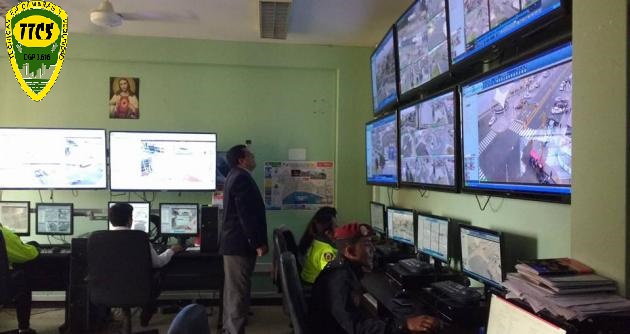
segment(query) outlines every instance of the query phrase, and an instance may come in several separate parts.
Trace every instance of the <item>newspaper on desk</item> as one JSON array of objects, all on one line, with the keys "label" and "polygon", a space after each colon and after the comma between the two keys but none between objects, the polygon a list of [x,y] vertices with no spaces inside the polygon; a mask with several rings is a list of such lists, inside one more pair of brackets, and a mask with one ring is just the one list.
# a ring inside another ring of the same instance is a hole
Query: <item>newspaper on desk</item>
[{"label": "newspaper on desk", "polygon": [[507,279],[503,284],[508,290],[507,298],[520,299],[526,301],[532,308],[536,312],[546,310],[555,315],[561,316],[568,320],[576,319],[581,321],[594,316],[611,315],[630,315],[630,301],[618,295],[612,291],[588,291],[569,294],[561,294],[531,282],[518,273],[509,273]]}]

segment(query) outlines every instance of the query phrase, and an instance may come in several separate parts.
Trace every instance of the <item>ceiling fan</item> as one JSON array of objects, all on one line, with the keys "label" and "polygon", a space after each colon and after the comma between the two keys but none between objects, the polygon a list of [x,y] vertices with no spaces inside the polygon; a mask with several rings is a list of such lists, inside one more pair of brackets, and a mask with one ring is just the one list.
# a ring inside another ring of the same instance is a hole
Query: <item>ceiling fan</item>
[{"label": "ceiling fan", "polygon": [[122,25],[123,21],[130,20],[157,21],[179,21],[198,20],[198,17],[194,13],[190,12],[186,15],[152,11],[147,11],[130,13],[116,12],[113,7],[112,3],[108,0],[102,0],[98,7],[94,9],[90,13],[90,21],[97,26],[106,27],[114,27]]}]

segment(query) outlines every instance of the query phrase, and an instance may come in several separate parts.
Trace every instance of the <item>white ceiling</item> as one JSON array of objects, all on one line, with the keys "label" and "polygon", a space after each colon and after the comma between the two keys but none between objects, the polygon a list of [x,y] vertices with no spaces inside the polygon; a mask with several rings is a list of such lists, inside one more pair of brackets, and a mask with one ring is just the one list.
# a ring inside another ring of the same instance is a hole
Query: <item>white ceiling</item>
[{"label": "white ceiling", "polygon": [[410,4],[413,0],[293,0],[290,16],[287,40],[277,40],[261,39],[259,31],[259,0],[111,0],[115,11],[128,13],[149,12],[180,17],[185,19],[169,21],[125,21],[121,26],[113,28],[99,28],[90,23],[89,12],[98,6],[101,0],[57,0],[53,2],[67,12],[69,19],[69,29],[71,33],[105,34],[118,35],[167,37],[217,40],[332,45],[341,45],[374,47],[384,35],[388,29]]}]

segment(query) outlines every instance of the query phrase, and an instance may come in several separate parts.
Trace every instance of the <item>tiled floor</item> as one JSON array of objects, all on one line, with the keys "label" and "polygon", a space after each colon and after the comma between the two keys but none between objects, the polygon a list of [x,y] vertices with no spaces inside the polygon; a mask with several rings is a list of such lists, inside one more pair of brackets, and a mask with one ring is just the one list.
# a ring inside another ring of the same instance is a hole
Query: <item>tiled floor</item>
[{"label": "tiled floor", "polygon": [[[249,324],[247,330],[247,334],[269,333],[288,334],[292,332],[289,326],[289,320],[282,310],[282,306],[253,306],[252,310],[254,314],[249,320]],[[64,309],[34,309],[31,318],[31,327],[35,329],[40,334],[57,334],[59,325],[64,321]],[[138,312],[133,319],[134,331],[150,329],[158,329],[161,334],[167,333],[169,325],[176,314],[163,314],[159,313],[154,316],[147,328],[141,328],[139,325]],[[14,309],[2,309],[0,312],[0,332],[15,329],[17,326]],[[211,333],[217,333],[217,320],[218,308],[207,307],[208,318],[210,325]],[[113,323],[107,331],[100,333],[118,333],[118,328],[117,323]]]}]

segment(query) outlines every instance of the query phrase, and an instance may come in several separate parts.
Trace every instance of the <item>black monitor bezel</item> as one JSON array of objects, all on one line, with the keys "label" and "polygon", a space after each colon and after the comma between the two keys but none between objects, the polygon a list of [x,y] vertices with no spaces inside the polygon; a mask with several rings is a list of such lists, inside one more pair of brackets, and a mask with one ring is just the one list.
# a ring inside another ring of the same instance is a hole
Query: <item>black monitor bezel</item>
[{"label": "black monitor bezel", "polygon": [[43,127],[0,127],[0,130],[6,129],[25,130],[74,130],[81,131],[85,130],[96,131],[102,131],[104,140],[103,155],[106,167],[105,170],[105,185],[102,187],[34,187],[2,187],[0,184],[0,190],[99,190],[108,189],[109,185],[109,170],[107,161],[107,147],[108,141],[107,130],[103,128],[65,128]]},{"label": "black monitor bezel", "polygon": [[[150,220],[151,210],[151,202],[147,201],[108,201],[107,208],[108,215],[107,216],[107,224],[108,230],[111,230],[113,226],[112,227],[109,211],[110,207],[111,208],[112,204],[122,203],[126,203],[131,205],[136,204],[147,204],[148,206],[149,211],[148,224],[147,228],[150,230],[151,224]],[[147,231],[143,231],[147,233],[149,232]]]},{"label": "black monitor bezel", "polygon": [[[218,134],[213,132],[173,131],[136,131],[114,130],[113,131],[109,131],[107,139],[108,139],[109,156],[108,173],[109,179],[108,179],[110,187],[112,187],[111,182],[112,175],[111,171],[112,167],[111,146],[111,137],[113,133],[124,133],[147,134],[192,134],[215,135],[215,164],[214,168],[216,168],[216,154],[218,151]],[[194,189],[179,189],[171,188],[167,189],[159,188],[110,188],[111,191],[131,192],[135,191],[162,192],[205,192],[216,191],[217,185],[215,174],[215,183],[214,188]]]},{"label": "black monitor bezel", "polygon": [[535,48],[524,54],[509,61],[501,66],[484,73],[479,74],[459,84],[459,102],[460,106],[459,115],[460,124],[459,133],[460,138],[459,145],[460,169],[460,186],[461,192],[476,195],[495,196],[507,198],[528,200],[566,204],[571,204],[571,194],[563,194],[543,192],[515,190],[507,190],[483,189],[466,186],[465,170],[464,133],[464,120],[463,95],[462,91],[465,87],[506,70],[511,67],[526,63],[538,57],[564,47],[573,42],[569,39],[562,39],[560,42],[549,45],[545,45]]},{"label": "black monitor bezel", "polygon": [[[446,71],[415,87],[403,92],[401,84],[401,75],[400,58],[398,45],[396,45],[397,73],[397,85],[399,92],[399,100],[401,104],[416,100],[424,93],[436,88],[452,79],[451,70],[451,62],[450,29],[448,28],[449,24],[448,0],[440,0],[444,2],[445,17],[447,28],[447,36],[446,40],[447,46],[448,68]],[[414,0],[400,16],[395,21],[394,26],[396,29],[396,41],[398,44],[398,25],[402,18],[407,15],[420,0]]]},{"label": "black monitor bezel", "polygon": [[[74,235],[74,203],[41,203],[36,203],[35,213],[36,217],[35,226],[36,231],[35,234],[38,235],[52,235],[50,236],[59,235]],[[43,232],[39,230],[39,207],[61,207],[70,208],[70,232],[68,233]]]},{"label": "black monitor bezel", "polygon": [[[486,285],[501,289],[503,288],[502,283],[506,276],[505,265],[504,236],[503,232],[480,227],[476,226],[463,224],[459,224],[458,227],[459,232],[460,248],[461,270],[463,274],[469,277],[485,284]],[[489,279],[467,270],[464,268],[463,245],[461,241],[462,237],[462,229],[471,230],[477,232],[491,234],[499,238],[499,245],[501,272],[501,282],[495,282]]]},{"label": "black monitor bezel", "polygon": [[[160,235],[167,237],[193,237],[199,235],[200,231],[200,222],[201,216],[200,207],[198,203],[172,203],[160,203],[159,207],[160,225],[160,231],[162,231]],[[184,234],[176,233],[163,233],[162,226],[162,207],[167,205],[186,206],[196,206],[197,210],[197,219],[196,233],[188,233]]]},{"label": "black monitor bezel", "polygon": [[[450,253],[451,248],[450,231],[452,227],[452,222],[451,218],[432,214],[424,212],[416,211],[415,224],[416,224],[415,231],[415,247],[417,252],[423,254],[432,258],[436,261],[443,263],[448,264],[452,257]],[[420,249],[419,246],[420,240],[418,240],[418,234],[420,230],[419,219],[420,216],[446,221],[447,225],[447,250],[446,259],[441,259]]]},{"label": "black monitor bezel", "polygon": [[[489,45],[455,63],[453,61],[451,50],[451,32],[450,17],[451,15],[449,5],[447,0],[447,14],[448,20],[447,24],[449,33],[449,55],[451,72],[456,73],[464,72],[472,66],[476,64],[485,62],[487,63],[496,60],[496,54],[507,51],[510,49],[520,49],[521,44],[520,40],[546,28],[550,25],[554,24],[564,18],[571,17],[571,0],[560,0],[560,6],[556,9],[546,15],[541,17],[527,25],[523,26]],[[555,36],[546,36],[547,39],[551,39]],[[492,32],[492,30],[488,30],[484,35]],[[526,49],[530,45],[521,45]]]},{"label": "black monitor bezel", "polygon": [[[416,241],[415,241],[417,233],[417,225],[416,214],[415,210],[411,209],[394,206],[388,206],[385,213],[387,218],[385,219],[387,228],[387,239],[394,242],[404,245],[413,247],[415,248]],[[401,211],[411,213],[413,220],[413,234],[412,238],[411,243],[407,243],[407,242],[394,239],[392,235],[390,235],[389,230],[390,223],[389,219],[389,215],[388,213],[390,209],[397,211]]]},{"label": "black monitor bezel", "polygon": [[[30,228],[31,223],[30,216],[30,201],[0,201],[0,205],[5,203],[10,204],[10,203],[19,204],[26,204],[27,214],[27,232],[19,232],[19,233],[12,230],[11,231],[18,236],[30,236],[31,232],[31,226]],[[8,227],[4,225],[3,226],[8,229]],[[0,221],[1,224],[3,222],[1,221]]]},{"label": "black monitor bezel", "polygon": [[[374,201],[370,201],[370,207],[369,205],[370,211],[370,225],[374,231],[383,235],[387,235],[387,227],[386,210],[386,206],[385,204]],[[372,210],[372,205],[380,206],[382,213],[383,227],[383,231],[381,231],[374,227],[373,223]]]},{"label": "black monitor bezel", "polygon": [[[396,26],[392,24],[370,55],[370,81],[372,86],[371,89],[371,97],[373,108],[373,116],[376,117],[391,112],[397,106],[400,100],[400,90],[398,74],[399,76],[399,62],[397,48],[397,39]],[[386,40],[389,34],[392,34],[393,52],[395,59],[395,68],[394,70],[396,90],[395,99],[379,108],[374,103],[374,84],[373,80],[374,76],[374,57],[383,44]]]},{"label": "black monitor bezel", "polygon": [[365,169],[366,185],[372,185],[389,187],[398,188],[400,183],[400,157],[398,152],[400,147],[398,132],[396,135],[396,146],[397,150],[396,159],[396,182],[386,183],[388,182],[380,182],[370,181],[368,176],[368,172],[367,135],[367,127],[372,124],[383,120],[388,117],[393,117],[395,122],[394,127],[397,132],[399,127],[398,122],[398,112],[396,108],[395,113],[391,113],[385,114],[366,123],[364,128],[365,152]]},{"label": "black monitor bezel", "polygon": [[[459,90],[457,86],[453,86],[449,88],[427,96],[423,98],[400,107],[397,114],[398,136],[398,150],[399,184],[401,188],[406,187],[449,192],[456,193],[460,192],[462,181],[461,145],[461,126],[460,119],[461,115],[460,94]],[[454,156],[455,164],[454,168],[455,176],[454,174],[455,185],[444,185],[425,183],[402,181],[402,174],[401,131],[400,127],[402,123],[400,118],[403,109],[419,104],[424,103],[442,95],[448,94],[450,91],[454,94],[454,133],[455,139],[454,146]]]}]

